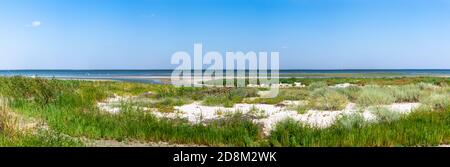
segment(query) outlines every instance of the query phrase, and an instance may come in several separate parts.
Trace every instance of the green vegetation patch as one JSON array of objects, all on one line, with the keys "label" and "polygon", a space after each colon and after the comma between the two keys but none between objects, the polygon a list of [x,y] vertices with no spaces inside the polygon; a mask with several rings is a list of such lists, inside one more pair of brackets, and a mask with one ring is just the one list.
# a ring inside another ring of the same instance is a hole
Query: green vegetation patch
[{"label": "green vegetation patch", "polygon": [[333,110],[331,111],[341,110],[345,108],[348,102],[348,101],[347,97],[341,94],[335,90],[334,89],[326,88],[318,88],[311,92],[310,98],[310,105],[311,105],[313,109],[322,110]]},{"label": "green vegetation patch", "polygon": [[317,129],[304,126],[294,121],[288,121],[278,124],[277,128],[272,132],[269,141],[270,145],[275,146],[292,146],[323,147],[350,146],[354,147],[361,146],[365,147],[382,146],[435,146],[444,143],[450,142],[450,111],[440,112],[418,111],[406,117],[402,117],[398,121],[367,124],[361,121],[361,118],[356,117],[342,118],[348,120],[343,120],[329,128],[323,129]]},{"label": "green vegetation patch", "polygon": [[363,107],[374,106],[384,105],[388,105],[394,103],[395,99],[388,88],[376,86],[368,86],[370,87],[365,87],[361,92],[359,96],[356,101],[357,104]]}]

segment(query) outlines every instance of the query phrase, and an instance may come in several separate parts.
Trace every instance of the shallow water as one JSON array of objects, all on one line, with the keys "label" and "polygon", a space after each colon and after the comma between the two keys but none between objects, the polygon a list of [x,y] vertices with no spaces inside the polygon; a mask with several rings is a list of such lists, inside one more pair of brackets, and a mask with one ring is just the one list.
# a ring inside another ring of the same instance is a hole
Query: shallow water
[{"label": "shallow water", "polygon": [[[159,84],[164,83],[157,78],[166,78],[171,76],[173,70],[161,69],[159,70],[0,70],[0,76],[18,76],[39,77],[50,78],[73,79],[97,79],[114,80],[130,82],[151,83]],[[366,74],[371,77],[378,75],[385,76],[408,76],[421,75],[444,76],[450,76],[450,69],[436,69],[432,70],[422,69],[394,70],[390,69],[370,70],[361,69],[359,70],[279,70],[280,77],[322,77],[331,78],[335,74],[349,74],[363,76]]]}]

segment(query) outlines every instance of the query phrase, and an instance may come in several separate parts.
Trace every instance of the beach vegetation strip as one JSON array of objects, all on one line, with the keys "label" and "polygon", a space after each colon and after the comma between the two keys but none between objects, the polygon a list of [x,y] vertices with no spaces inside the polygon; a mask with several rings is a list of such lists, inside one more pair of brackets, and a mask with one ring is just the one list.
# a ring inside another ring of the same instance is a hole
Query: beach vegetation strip
[{"label": "beach vegetation strip", "polygon": [[[265,88],[244,88],[176,87],[169,85],[162,85],[104,81],[89,81],[46,79],[18,77],[1,77],[0,82],[0,93],[2,101],[2,114],[0,126],[0,146],[85,146],[84,140],[78,139],[101,140],[159,142],[213,146],[431,146],[449,143],[450,137],[449,78],[416,77],[400,78],[343,78],[282,80],[282,82],[300,82],[308,86],[283,88],[276,98],[258,98],[258,91]],[[45,123],[45,128],[29,131],[20,130],[13,119],[4,113],[13,113],[20,116],[40,120]],[[326,127],[319,128],[303,120],[308,114],[322,122],[332,117]],[[190,106],[200,110],[199,114],[193,115],[186,114]],[[275,120],[268,130],[263,120]],[[209,116],[205,108],[216,109]]]}]

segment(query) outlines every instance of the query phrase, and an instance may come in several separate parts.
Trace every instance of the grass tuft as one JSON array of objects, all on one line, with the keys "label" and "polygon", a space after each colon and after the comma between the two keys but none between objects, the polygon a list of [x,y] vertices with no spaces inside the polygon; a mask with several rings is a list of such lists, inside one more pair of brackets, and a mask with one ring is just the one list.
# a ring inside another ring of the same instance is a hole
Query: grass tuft
[{"label": "grass tuft", "polygon": [[433,111],[441,111],[446,110],[450,108],[450,95],[448,94],[434,94],[430,96],[423,99],[422,102],[427,108]]},{"label": "grass tuft", "polygon": [[373,86],[370,86],[363,88],[359,96],[356,101],[356,103],[360,106],[364,107],[373,106],[386,105],[391,104],[395,102],[395,99],[390,92],[389,89],[381,87]]},{"label": "grass tuft", "polygon": [[311,95],[310,104],[313,109],[322,110],[341,110],[345,108],[348,102],[348,101],[347,97],[339,93],[335,90],[328,88],[320,88],[311,92]]}]

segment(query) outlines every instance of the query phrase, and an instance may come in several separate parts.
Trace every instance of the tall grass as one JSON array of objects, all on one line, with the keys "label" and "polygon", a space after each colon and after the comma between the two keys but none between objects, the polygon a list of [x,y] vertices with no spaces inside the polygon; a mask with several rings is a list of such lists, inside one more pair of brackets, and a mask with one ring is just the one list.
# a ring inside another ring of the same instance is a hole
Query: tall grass
[{"label": "tall grass", "polygon": [[446,110],[450,108],[450,94],[433,94],[430,96],[422,99],[422,103],[424,104],[426,108],[435,111],[439,111]]},{"label": "tall grass", "polygon": [[[227,107],[231,107],[235,105],[233,104],[239,103],[243,101],[245,97],[256,97],[257,95],[257,90],[252,88],[238,88],[234,89],[226,88],[216,89],[218,88],[212,88],[214,89],[209,89],[210,93],[206,93],[206,97],[204,98],[203,103],[204,105],[213,106],[221,105]],[[222,91],[222,90],[226,90],[227,91]]]},{"label": "tall grass", "polygon": [[401,86],[393,87],[391,89],[393,96],[396,100],[396,102],[417,102],[422,98],[424,94],[421,89],[421,86],[419,85],[408,84],[410,85],[405,85]]},{"label": "tall grass", "polygon": [[18,116],[14,114],[8,106],[8,102],[4,98],[0,97],[0,146],[84,146],[81,142],[75,139],[64,136],[58,133],[53,132],[44,130],[40,130],[36,133],[22,129],[19,127],[21,123],[18,120]]},{"label": "tall grass", "polygon": [[246,103],[257,104],[278,104],[286,100],[305,100],[308,98],[309,94],[308,90],[304,89],[280,89],[279,93],[276,97],[272,98],[258,98],[251,100],[247,100],[243,101]]},{"label": "tall grass", "polygon": [[[65,81],[37,79],[39,80],[18,77],[5,79],[3,81],[23,84],[0,85],[3,91],[0,93],[14,97],[11,106],[20,113],[26,115],[39,118],[45,120],[51,129],[64,134],[75,137],[86,137],[94,139],[114,139],[118,140],[127,139],[132,139],[150,141],[165,141],[169,142],[199,144],[219,146],[225,145],[240,146],[252,146],[261,136],[259,127],[248,120],[238,119],[231,119],[227,121],[212,122],[207,125],[193,125],[181,120],[168,120],[156,118],[151,114],[128,107],[127,110],[116,115],[101,112],[96,106],[96,102],[106,98],[111,92],[107,88],[120,88],[120,84],[78,81]],[[161,105],[175,105],[179,103],[175,100],[171,100],[172,97],[183,96],[188,96],[192,90],[183,88],[174,88],[176,93],[172,93],[172,88],[162,91],[157,88],[145,90],[158,92],[159,96],[168,99],[161,101]],[[35,96],[40,97],[41,90],[36,90],[29,94],[23,92],[28,82],[41,82],[35,85],[41,85],[50,84],[41,88],[54,87],[56,89],[44,89],[50,92],[49,100],[37,100]],[[61,139],[57,137],[52,137],[50,141],[42,141],[44,145],[53,145],[61,142],[50,143]],[[232,97],[244,95],[241,91],[237,91],[226,92],[227,96]],[[38,140],[34,136],[31,140],[23,140],[32,145]],[[246,96],[252,96],[251,92],[244,92]],[[27,143],[22,143],[19,145],[27,145]]]},{"label": "tall grass", "polygon": [[7,146],[8,147],[12,146],[19,147],[81,147],[86,145],[80,141],[81,140],[71,138],[67,136],[61,134],[49,132],[48,131],[44,131],[37,134],[23,133],[12,136],[8,135],[10,134],[0,133],[0,146],[3,147]]},{"label": "tall grass", "polygon": [[285,83],[289,83],[293,84],[295,82],[300,82],[308,85],[315,82],[325,82],[329,85],[333,85],[343,83],[348,83],[365,86],[366,85],[405,85],[410,84],[427,83],[435,85],[439,85],[450,84],[450,78],[442,77],[387,77],[389,78],[383,77],[377,77],[373,78],[367,77],[337,77],[335,78],[281,78],[279,82]]},{"label": "tall grass", "polygon": [[320,89],[316,89],[313,91],[311,93],[310,105],[315,109],[322,110],[340,110],[345,108],[348,102],[348,101],[347,97],[332,89],[328,88],[318,88]]},{"label": "tall grass", "polygon": [[360,94],[361,90],[361,88],[357,86],[350,86],[346,88],[340,88],[336,89],[337,91],[345,96],[351,101],[356,101]]},{"label": "tall grass", "polygon": [[304,89],[281,89],[279,95],[284,100],[305,100],[307,99],[309,94],[308,90]]},{"label": "tall grass", "polygon": [[[52,131],[41,132],[37,135],[25,134],[20,133],[16,134],[4,130],[0,130],[0,145],[31,146],[78,146],[84,144],[66,135],[76,138],[83,137],[94,139],[111,139],[118,140],[133,139],[145,141],[164,141],[178,143],[200,144],[214,146],[265,146],[269,144],[273,146],[400,146],[434,145],[449,142],[450,130],[450,117],[448,97],[449,90],[446,86],[435,91],[435,87],[419,86],[372,87],[340,89],[330,89],[325,85],[337,82],[348,82],[363,85],[372,81],[382,83],[393,83],[397,85],[402,85],[423,82],[444,85],[449,80],[428,78],[412,79],[407,78],[379,80],[347,79],[310,80],[307,84],[318,81],[326,81],[327,83],[319,83],[309,89],[283,89],[279,97],[270,99],[257,99],[253,102],[276,104],[284,100],[297,100],[310,99],[310,103],[314,104],[317,109],[336,110],[345,106],[349,99],[363,106],[391,104],[396,101],[415,101],[420,98],[422,103],[429,105],[431,109],[414,113],[406,117],[397,117],[389,112],[381,111],[376,115],[384,121],[374,124],[365,124],[356,116],[338,120],[338,124],[326,129],[316,129],[302,126],[295,122],[286,122],[278,125],[269,138],[263,138],[261,128],[250,121],[241,117],[234,117],[223,120],[210,122],[205,125],[192,125],[183,120],[172,120],[155,118],[151,113],[130,107],[118,114],[101,113],[95,104],[114,94],[125,94],[138,95],[145,92],[152,92],[148,98],[155,102],[150,107],[162,108],[185,104],[185,99],[192,100],[201,100],[212,105],[220,105],[231,106],[241,101],[246,97],[257,97],[257,89],[215,88],[180,88],[164,85],[154,85],[108,82],[66,81],[47,79],[33,79],[20,77],[0,78],[0,95],[11,100],[8,109],[13,112],[41,119],[46,122]],[[427,95],[417,95],[417,88]],[[298,112],[304,112],[307,108],[301,107]],[[397,89],[401,92],[393,93],[392,89]],[[426,112],[430,110],[442,112]],[[7,126],[2,123],[2,129]]]},{"label": "tall grass", "polygon": [[357,104],[363,107],[374,106],[384,105],[391,104],[395,102],[395,98],[392,95],[389,89],[382,87],[381,87],[374,86],[364,87],[356,101]]},{"label": "tall grass", "polygon": [[319,82],[313,82],[309,84],[307,88],[312,91],[316,89],[323,88],[327,87],[328,86],[326,82],[321,81]]},{"label": "tall grass", "polygon": [[396,121],[400,119],[402,115],[398,112],[393,111],[388,109],[389,108],[383,107],[376,107],[372,108],[372,113],[373,113],[377,116],[377,120],[383,122],[392,122]]},{"label": "tall grass", "polygon": [[360,125],[361,122],[356,120],[352,121],[340,121],[343,122],[351,122],[346,124],[336,124],[330,128],[320,129],[310,128],[299,124],[293,121],[287,121],[278,125],[269,138],[269,143],[273,146],[321,146],[362,146],[366,147],[371,146],[431,146],[449,142],[450,140],[450,111],[440,112],[435,112],[419,111],[393,122],[385,122]]},{"label": "tall grass", "polygon": [[0,97],[0,132],[4,134],[7,134],[11,136],[15,136],[17,131],[17,119],[14,118],[11,113],[10,108],[9,110],[7,99]]},{"label": "tall grass", "polygon": [[159,112],[173,112],[174,110],[174,106],[180,106],[189,103],[190,101],[185,99],[177,98],[164,98],[154,103],[149,104],[149,107],[152,107],[158,109]]},{"label": "tall grass", "polygon": [[42,112],[48,121],[48,124],[56,130],[76,137],[87,137],[93,139],[113,139],[117,140],[130,139],[149,141],[164,141],[178,143],[183,143],[209,145],[218,146],[224,145],[243,146],[250,146],[254,140],[258,139],[259,135],[259,128],[249,121],[243,120],[231,120],[219,123],[212,122],[207,125],[192,125],[182,120],[173,120],[159,119],[150,114],[144,114],[139,111],[135,111],[131,110],[122,112],[117,115],[106,114],[98,111],[83,112],[51,106]]}]

